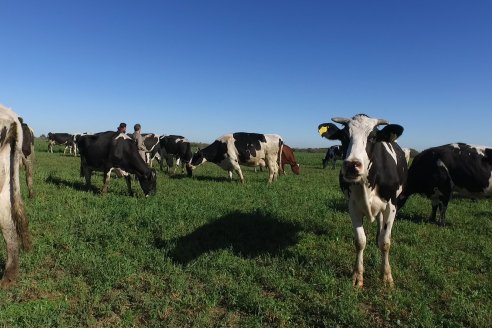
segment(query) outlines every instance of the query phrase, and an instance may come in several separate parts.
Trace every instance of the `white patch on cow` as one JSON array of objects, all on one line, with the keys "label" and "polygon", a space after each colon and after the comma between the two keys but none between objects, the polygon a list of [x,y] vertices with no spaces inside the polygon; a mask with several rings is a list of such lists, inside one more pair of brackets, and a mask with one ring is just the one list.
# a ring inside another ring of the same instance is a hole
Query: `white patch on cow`
[{"label": "white patch on cow", "polygon": [[489,147],[477,145],[468,145],[472,148],[476,150],[479,155],[484,156],[485,156],[485,150]]},{"label": "white patch on cow", "polygon": [[388,153],[394,160],[396,165],[397,164],[398,164],[397,160],[397,156],[395,151],[393,147],[390,143],[384,142],[382,142],[383,145]]},{"label": "white patch on cow", "polygon": [[450,145],[450,146],[456,149],[460,149],[459,145],[457,143],[453,143],[451,144]]},{"label": "white patch on cow", "polygon": [[491,176],[490,176],[488,185],[485,189],[484,192],[487,194],[492,194],[492,173],[491,171]]},{"label": "white patch on cow", "polygon": [[124,133],[120,133],[115,139],[115,140],[119,139],[132,140],[128,135]]},{"label": "white patch on cow", "polygon": [[107,176],[108,180],[111,176],[111,174],[114,170],[115,175],[118,177],[124,177],[129,175],[129,173],[125,171],[120,168],[113,167],[108,171]]}]

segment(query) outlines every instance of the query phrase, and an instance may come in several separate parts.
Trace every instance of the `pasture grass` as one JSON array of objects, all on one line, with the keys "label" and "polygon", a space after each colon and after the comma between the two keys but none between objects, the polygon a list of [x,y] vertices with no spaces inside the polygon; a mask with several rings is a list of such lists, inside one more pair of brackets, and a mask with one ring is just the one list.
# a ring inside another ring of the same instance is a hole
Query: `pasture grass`
[{"label": "pasture grass", "polygon": [[[227,173],[213,164],[205,164],[196,169],[192,180],[180,174],[170,175],[158,171],[158,191],[154,197],[145,198],[137,182],[132,183],[137,197],[128,197],[124,179],[112,179],[108,194],[101,196],[102,175],[93,175],[94,190],[86,191],[79,175],[79,158],[46,153],[46,144],[37,142],[35,174],[36,199],[29,200],[24,182],[22,188],[33,238],[32,252],[21,254],[21,277],[14,287],[0,291],[0,321],[4,327],[150,326],[180,327],[487,327],[492,323],[492,200],[454,199],[449,206],[447,227],[441,228],[426,219],[430,212],[430,201],[415,195],[399,215],[393,230],[391,261],[396,287],[393,291],[382,286],[379,276],[380,254],[375,241],[376,224],[364,223],[368,239],[365,255],[365,287],[361,290],[352,288],[351,273],[355,257],[352,230],[346,204],[338,186],[338,170],[321,169],[322,153],[297,152],[296,156],[301,165],[302,175],[296,177],[289,171],[272,185],[267,185],[267,174],[244,167],[245,185],[226,180]],[[5,262],[5,251],[3,247],[0,252],[1,271]]]}]

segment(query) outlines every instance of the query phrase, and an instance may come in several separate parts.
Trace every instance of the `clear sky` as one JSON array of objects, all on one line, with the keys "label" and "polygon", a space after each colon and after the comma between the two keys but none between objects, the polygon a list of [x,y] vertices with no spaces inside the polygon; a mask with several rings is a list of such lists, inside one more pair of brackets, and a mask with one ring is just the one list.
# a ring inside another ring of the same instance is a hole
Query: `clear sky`
[{"label": "clear sky", "polygon": [[399,141],[401,145],[418,149],[459,141],[492,146],[492,1],[397,1],[344,1],[192,0],[188,1],[58,0],[0,1],[0,102],[18,113],[34,128],[37,136],[51,132],[96,132],[116,129],[119,122],[126,122],[131,133],[136,122],[141,123],[143,131],[161,134],[181,134],[193,141],[210,142],[222,134],[241,131],[280,134],[292,147],[326,147],[335,143],[319,137],[316,126],[336,116],[350,117],[360,112],[403,125],[406,129]]}]

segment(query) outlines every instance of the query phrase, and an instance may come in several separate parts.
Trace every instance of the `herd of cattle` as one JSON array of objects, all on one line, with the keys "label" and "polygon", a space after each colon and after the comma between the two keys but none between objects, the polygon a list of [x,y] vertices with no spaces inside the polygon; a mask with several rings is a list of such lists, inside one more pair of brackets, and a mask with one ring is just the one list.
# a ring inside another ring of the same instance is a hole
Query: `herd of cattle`
[{"label": "herd of cattle", "polygon": [[[382,254],[381,274],[384,282],[393,287],[389,255],[392,228],[397,212],[412,194],[423,194],[432,200],[431,218],[435,220],[438,208],[440,213],[440,224],[445,225],[445,213],[453,191],[472,196],[492,196],[492,148],[475,146],[459,143],[430,148],[417,155],[408,169],[408,154],[395,141],[403,132],[403,127],[380,119],[371,118],[364,114],[358,114],[351,118],[332,118],[333,122],[340,124],[324,123],[318,126],[319,135],[328,139],[341,141],[341,145],[330,147],[323,162],[323,169],[331,162],[333,168],[337,159],[343,160],[339,176],[339,184],[348,201],[348,208],[355,234],[356,260],[353,275],[353,286],[363,287],[363,254],[366,244],[366,237],[363,226],[363,217],[377,222],[377,242]],[[174,165],[174,159],[190,177],[198,166],[208,161],[216,164],[227,171],[231,179],[235,171],[241,182],[245,182],[240,165],[268,168],[270,183],[277,179],[285,164],[289,164],[295,174],[300,174],[300,167],[291,148],[285,144],[281,136],[275,134],[241,133],[224,134],[208,146],[193,153],[190,142],[180,135],[160,136],[152,134],[143,135],[148,154],[145,159],[140,156],[135,142],[128,134],[110,131],[100,133],[73,135],[62,133],[52,133],[48,135],[50,153],[54,144],[64,145],[66,150],[75,155],[80,153],[80,175],[85,178],[86,186],[90,189],[92,172],[97,171],[103,172],[103,193],[108,190],[111,173],[124,177],[131,195],[131,175],[135,176],[146,196],[155,194],[157,177],[151,161],[158,160],[162,171],[165,161],[168,172]],[[7,286],[14,282],[18,274],[19,241],[24,249],[29,249],[31,244],[28,224],[20,193],[19,166],[25,166],[29,197],[33,197],[32,168],[34,152],[34,133],[13,111],[0,105],[0,199],[0,226],[7,245],[7,260],[0,286]]]}]

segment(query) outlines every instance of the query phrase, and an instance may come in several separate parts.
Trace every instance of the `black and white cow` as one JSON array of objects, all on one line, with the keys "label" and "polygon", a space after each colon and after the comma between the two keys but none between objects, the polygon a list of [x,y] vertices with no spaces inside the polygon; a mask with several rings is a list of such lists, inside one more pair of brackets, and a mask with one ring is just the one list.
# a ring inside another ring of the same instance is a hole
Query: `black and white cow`
[{"label": "black and white cow", "polygon": [[129,194],[133,196],[130,174],[135,174],[146,197],[156,192],[156,174],[154,169],[150,169],[139,154],[135,143],[130,137],[123,133],[109,131],[90,135],[81,136],[78,143],[81,159],[81,176],[85,178],[87,188],[91,187],[91,177],[92,171],[99,171],[103,172],[104,176],[102,192],[107,193],[111,173],[113,169],[118,176],[124,176],[127,183]]},{"label": "black and white cow", "polygon": [[188,175],[191,176],[193,169],[207,161],[212,162],[218,165],[222,168],[228,171],[230,180],[232,177],[232,172],[235,171],[243,184],[244,180],[240,165],[243,165],[255,167],[260,165],[264,162],[269,170],[269,183],[277,179],[279,170],[279,166],[278,161],[282,152],[283,140],[279,135],[273,134],[263,134],[238,132],[240,133],[227,134],[220,137],[210,145],[194,154],[190,163],[187,167]]},{"label": "black and white cow", "polygon": [[167,165],[167,169],[168,173],[171,167],[172,169],[174,165],[174,158],[176,161],[176,166],[179,166],[181,163],[182,171],[184,173],[185,165],[189,164],[193,155],[191,148],[191,144],[185,137],[177,135],[169,135],[165,136],[160,136],[160,148],[161,152],[160,157],[161,157],[160,166],[161,170],[163,170],[163,161],[165,160]]},{"label": "black and white cow", "polygon": [[446,211],[453,192],[472,198],[492,196],[492,148],[481,146],[476,146],[463,143],[454,143],[427,149],[418,154],[413,160],[408,173],[408,179],[398,200],[398,208],[401,208],[412,194],[418,193],[430,198],[432,202],[431,220],[435,220],[438,208],[440,213],[440,225],[444,226]]},{"label": "black and white cow", "polygon": [[[359,287],[363,287],[363,254],[366,244],[366,237],[363,226],[363,217],[367,218],[372,222],[377,218],[378,228],[377,235],[378,245],[382,254],[382,264],[381,271],[384,283],[394,286],[389,259],[389,253],[391,242],[391,233],[396,213],[396,201],[407,176],[407,163],[403,152],[399,146],[394,140],[403,133],[403,127],[399,125],[389,124],[386,120],[371,118],[364,114],[358,114],[351,118],[333,118],[332,120],[343,125],[342,129],[331,123],[320,124],[318,128],[321,135],[331,140],[340,140],[342,144],[342,149],[344,161],[339,175],[340,187],[348,200],[349,210],[355,235],[356,259],[353,275],[353,285]],[[377,129],[378,125],[386,125],[382,130]]]},{"label": "black and white cow", "polygon": [[332,163],[332,169],[335,169],[336,162],[337,160],[341,160],[343,155],[342,153],[342,149],[340,145],[335,145],[330,147],[329,147],[326,153],[325,157],[322,162],[323,164],[323,170],[327,167],[330,162]]},{"label": "black and white cow", "polygon": [[22,152],[23,153],[22,160],[23,165],[26,171],[26,183],[28,188],[28,192],[29,198],[33,198],[35,194],[34,195],[33,180],[33,166],[35,153],[34,150],[34,133],[31,127],[24,123],[22,117],[18,117],[21,124],[23,133],[23,137]]},{"label": "black and white cow", "polygon": [[75,137],[73,134],[65,133],[53,133],[49,132],[48,135],[48,152],[54,153],[53,152],[53,146],[56,145],[63,145],[65,146],[63,154],[65,155],[67,150],[69,150],[69,153],[72,154],[72,149],[74,152],[74,157],[76,154],[76,142]]},{"label": "black and white cow", "polygon": [[6,244],[6,252],[5,268],[3,272],[3,276],[0,282],[0,287],[7,287],[14,283],[18,276],[19,270],[19,252],[21,247],[25,250],[31,249],[31,239],[28,226],[28,222],[21,196],[20,188],[19,173],[21,163],[23,140],[23,129],[16,113],[0,104],[0,229]]},{"label": "black and white cow", "polygon": [[156,159],[160,162],[160,153],[161,151],[159,135],[157,135],[152,133],[150,134],[141,134],[144,139],[144,145],[147,150],[146,155],[146,162],[151,168],[152,166],[152,162],[155,158]]}]

